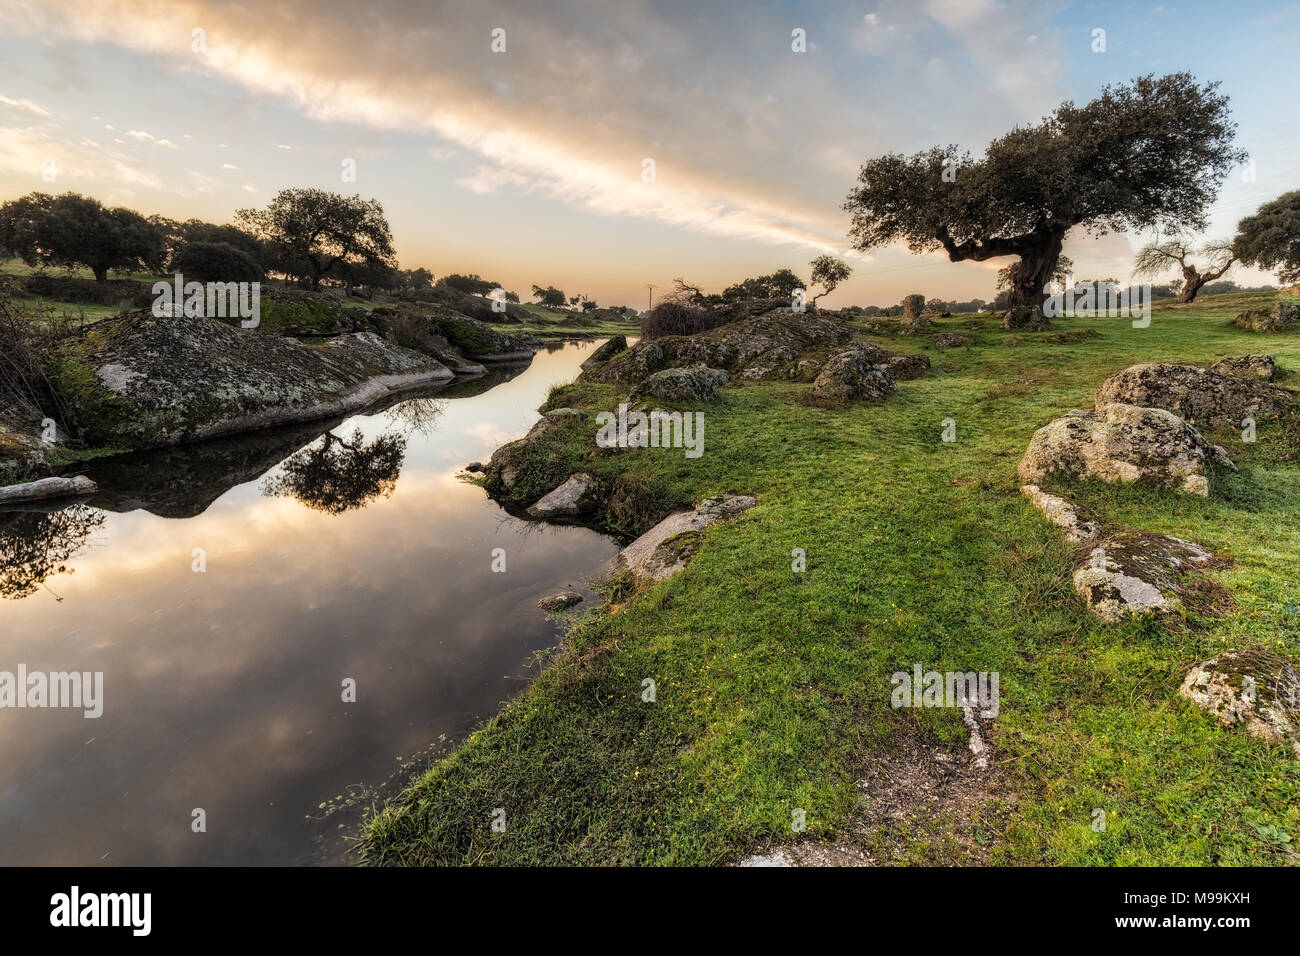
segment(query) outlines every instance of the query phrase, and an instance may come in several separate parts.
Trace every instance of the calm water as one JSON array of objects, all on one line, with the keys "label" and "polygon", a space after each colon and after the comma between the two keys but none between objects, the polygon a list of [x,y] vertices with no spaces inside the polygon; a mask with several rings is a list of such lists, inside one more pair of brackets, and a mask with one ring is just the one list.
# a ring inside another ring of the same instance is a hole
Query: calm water
[{"label": "calm water", "polygon": [[[571,379],[596,342],[539,352],[530,367],[335,422],[86,465],[102,491],[88,506],[58,513],[0,513],[0,671],[103,671],[104,713],[96,720],[70,710],[0,709],[0,864],[258,864],[336,861],[339,816],[320,820],[319,803],[392,777],[402,758],[422,751],[441,735],[460,736],[524,686],[534,651],[555,644],[557,629],[535,605],[539,597],[602,571],[617,545],[585,528],[541,526],[511,518],[476,487],[457,480],[456,471],[527,430],[551,385]],[[193,809],[206,811],[206,833],[191,832]],[[491,571],[494,548],[505,549],[506,573]],[[356,681],[356,703],[341,701],[346,677]],[[200,548],[207,571],[193,570]]]}]

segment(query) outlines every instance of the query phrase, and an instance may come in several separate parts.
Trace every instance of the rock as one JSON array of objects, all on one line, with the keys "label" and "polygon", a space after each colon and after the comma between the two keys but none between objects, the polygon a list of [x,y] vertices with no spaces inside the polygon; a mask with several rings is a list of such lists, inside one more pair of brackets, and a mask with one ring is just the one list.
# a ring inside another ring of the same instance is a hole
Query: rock
[{"label": "rock", "polygon": [[728,519],[754,506],[756,499],[748,495],[721,495],[704,502],[693,511],[682,511],[671,514],[639,537],[612,559],[611,568],[614,574],[630,573],[640,580],[654,582],[665,580],[681,571],[698,549],[701,532],[716,521]]},{"label": "rock", "polygon": [[485,471],[485,466],[480,461],[475,461],[466,465],[464,469],[466,472],[475,473],[481,473]]},{"label": "rock", "polygon": [[853,332],[841,323],[813,312],[796,313],[785,307],[754,317],[741,319],[694,335],[663,337],[650,342],[642,341],[597,366],[586,368],[579,377],[581,381],[612,383],[638,383],[664,368],[702,365],[727,371],[735,376],[751,378],[797,378],[799,363],[846,344],[852,339]]},{"label": "rock", "polygon": [[1134,365],[1106,379],[1096,393],[1095,407],[1101,409],[1112,403],[1164,409],[1193,424],[1214,423],[1240,428],[1245,418],[1266,419],[1276,418],[1289,408],[1292,400],[1286,391],[1274,385],[1240,378],[1195,366],[1164,363]]},{"label": "rock", "polygon": [[968,346],[972,343],[971,337],[963,333],[953,332],[947,332],[939,335],[934,341],[936,347],[944,349]]},{"label": "rock", "polygon": [[1017,307],[1001,312],[1001,327],[1006,330],[1013,331],[1045,331],[1049,326],[1048,320],[1039,307]]},{"label": "rock", "polygon": [[790,863],[782,853],[778,852],[768,855],[751,855],[739,861],[736,865],[740,867],[791,867]]},{"label": "rock", "polygon": [[1045,335],[1042,339],[1043,342],[1054,344],[1071,344],[1099,337],[1099,333],[1095,329],[1089,328],[1081,328],[1062,331]]},{"label": "rock", "polygon": [[1065,538],[1073,543],[1081,543],[1095,537],[1100,531],[1100,527],[1096,522],[1084,519],[1073,504],[1062,497],[1042,491],[1037,485],[1023,485],[1020,490],[1049,521],[1063,530]]},{"label": "rock", "polygon": [[729,376],[725,371],[700,365],[686,368],[670,368],[652,374],[634,390],[634,396],[649,396],[671,403],[709,402],[716,398],[722,386],[727,383]]},{"label": "rock", "polygon": [[542,598],[537,603],[538,607],[548,612],[556,612],[575,605],[583,600],[583,596],[578,592],[566,590]]},{"label": "rock", "polygon": [[1228,650],[1192,668],[1180,688],[1179,694],[1208,711],[1225,727],[1245,726],[1248,733],[1273,745],[1289,745],[1296,757],[1300,759],[1300,676],[1292,662],[1261,646],[1252,648]]},{"label": "rock", "polygon": [[621,333],[613,336],[601,345],[586,359],[581,364],[581,368],[585,369],[603,363],[616,355],[626,351],[628,347],[626,337]]},{"label": "rock", "polygon": [[452,371],[432,357],[392,344],[373,332],[341,335],[316,348],[206,318],[156,317],[143,310],[94,323],[61,345],[50,377],[69,409],[70,420],[88,444],[127,448],[158,447],[270,427],[322,419],[360,409],[397,392],[453,379]]},{"label": "rock", "polygon": [[904,297],[902,301],[903,314],[900,322],[901,326],[912,328],[923,328],[931,325],[930,317],[925,313],[925,296],[920,294],[911,294]]},{"label": "rock", "polygon": [[1180,574],[1209,560],[1213,555],[1197,544],[1166,535],[1121,530],[1106,536],[1085,557],[1073,573],[1074,590],[1083,597],[1091,611],[1106,622],[1117,623],[1132,615],[1144,615],[1181,609],[1183,588],[1178,579]]},{"label": "rock", "polygon": [[894,381],[908,381],[920,378],[927,374],[930,368],[930,361],[928,357],[920,355],[889,354],[883,363],[883,367]]},{"label": "rock", "polygon": [[0,505],[22,502],[97,494],[98,488],[95,482],[84,476],[69,477],[51,477],[21,484],[0,487]]},{"label": "rock", "polygon": [[1231,377],[1249,380],[1271,381],[1276,378],[1277,370],[1274,356],[1270,355],[1251,354],[1245,356],[1225,358],[1212,366],[1210,370]]},{"label": "rock", "polygon": [[590,495],[600,487],[599,482],[595,477],[587,473],[576,473],[527,509],[529,515],[535,518],[553,520],[576,518],[588,510],[591,503]]},{"label": "rock", "polygon": [[1173,413],[1166,410],[1114,403],[1101,410],[1086,411],[1076,410],[1036,431],[1019,465],[1019,475],[1026,484],[1041,484],[1052,475],[1074,479],[1090,477],[1113,483],[1139,482],[1157,487],[1174,487],[1191,494],[1208,496],[1211,467],[1215,465],[1236,469],[1224,450],[1206,441],[1198,432]]},{"label": "rock", "polygon": [[1288,331],[1300,326],[1300,303],[1278,300],[1271,308],[1250,310],[1243,312],[1236,317],[1235,323],[1238,327],[1257,332],[1265,332]]},{"label": "rock", "polygon": [[824,402],[843,403],[859,399],[881,400],[896,390],[896,385],[890,374],[878,363],[883,357],[882,350],[870,345],[849,348],[835,353],[830,357],[814,382],[811,395]]}]

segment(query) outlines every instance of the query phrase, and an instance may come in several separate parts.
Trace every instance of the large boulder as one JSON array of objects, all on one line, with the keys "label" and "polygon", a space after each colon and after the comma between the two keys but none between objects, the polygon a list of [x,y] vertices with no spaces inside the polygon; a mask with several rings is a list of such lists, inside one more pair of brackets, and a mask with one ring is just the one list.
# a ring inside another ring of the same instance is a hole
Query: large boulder
[{"label": "large boulder", "polygon": [[1300,759],[1300,677],[1294,664],[1267,648],[1261,647],[1227,650],[1191,669],[1179,690],[1181,695],[1212,714],[1220,724],[1226,727],[1244,726],[1247,732],[1273,745],[1289,745],[1296,757]]},{"label": "large boulder", "polygon": [[820,401],[839,404],[861,399],[880,400],[895,392],[897,388],[894,380],[883,364],[887,357],[883,350],[871,345],[861,345],[836,352],[830,356],[813,384],[812,395]]},{"label": "large boulder", "polygon": [[72,424],[89,444],[123,448],[159,447],[257,429],[332,417],[362,408],[393,392],[452,380],[452,371],[432,357],[394,345],[373,332],[341,335],[317,347],[204,318],[157,317],[146,310],[97,322],[63,344],[52,360],[52,379],[67,406]]},{"label": "large boulder", "polygon": [[729,377],[726,371],[701,365],[682,368],[668,368],[652,374],[634,390],[634,397],[650,397],[677,404],[696,402],[708,402],[714,400]]},{"label": "large boulder", "polygon": [[697,551],[702,533],[709,525],[732,517],[754,506],[757,501],[750,495],[723,495],[706,500],[694,510],[679,511],[669,515],[630,544],[611,560],[611,570],[615,575],[630,574],[639,581],[650,582],[662,581],[681,571]]},{"label": "large boulder", "polygon": [[1133,531],[1119,531],[1107,535],[1088,551],[1074,571],[1073,580],[1075,591],[1082,596],[1092,612],[1105,621],[1117,623],[1129,617],[1176,611],[1182,608],[1185,589],[1181,579],[1186,572],[1210,560],[1213,555],[1201,546],[1172,536]]},{"label": "large boulder", "polygon": [[1194,424],[1211,423],[1239,427],[1244,418],[1275,418],[1290,407],[1290,395],[1279,387],[1194,366],[1164,363],[1133,365],[1106,379],[1096,393],[1096,408],[1101,409],[1113,403],[1165,409]]},{"label": "large boulder", "polygon": [[1253,381],[1273,381],[1278,374],[1274,355],[1250,354],[1243,356],[1226,358],[1217,362],[1211,367],[1212,371],[1235,378]]},{"label": "large boulder", "polygon": [[1271,308],[1248,310],[1238,315],[1235,320],[1236,326],[1255,332],[1267,332],[1288,331],[1300,327],[1300,302],[1278,300]]},{"label": "large boulder", "polygon": [[1201,496],[1209,494],[1211,470],[1216,465],[1236,469],[1223,449],[1206,441],[1195,429],[1168,410],[1113,403],[1100,410],[1075,410],[1036,431],[1019,465],[1019,475],[1026,484],[1041,484],[1053,476],[1071,479],[1093,478],[1112,483],[1139,482],[1157,487],[1170,487]]},{"label": "large boulder", "polygon": [[650,342],[643,341],[597,366],[586,368],[579,377],[584,381],[615,383],[639,383],[652,374],[666,368],[701,364],[745,378],[798,378],[800,362],[846,344],[852,339],[852,332],[841,323],[813,312],[795,312],[787,307],[768,311],[762,315],[729,323],[696,335],[663,337]]},{"label": "large boulder", "polygon": [[912,355],[893,353],[888,353],[881,365],[894,381],[909,381],[921,378],[929,372],[930,366],[930,359],[923,355]]}]

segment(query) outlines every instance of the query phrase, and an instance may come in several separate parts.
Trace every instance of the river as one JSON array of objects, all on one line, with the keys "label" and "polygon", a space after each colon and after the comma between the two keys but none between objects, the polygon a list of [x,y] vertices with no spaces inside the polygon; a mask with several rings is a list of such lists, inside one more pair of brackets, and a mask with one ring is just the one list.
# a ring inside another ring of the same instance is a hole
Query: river
[{"label": "river", "polygon": [[354,829],[356,813],[321,811],[335,797],[368,799],[406,776],[402,759],[462,737],[535,675],[535,653],[556,643],[559,627],[535,606],[538,598],[568,585],[582,591],[618,548],[612,540],[584,528],[541,525],[512,518],[457,472],[528,429],[552,385],[570,380],[599,341],[541,350],[524,372],[502,373],[334,422],[86,463],[80,470],[100,482],[100,495],[69,511],[0,513],[0,672],[102,671],[102,717],[70,709],[0,709],[0,865],[284,864],[340,862],[339,836]]}]

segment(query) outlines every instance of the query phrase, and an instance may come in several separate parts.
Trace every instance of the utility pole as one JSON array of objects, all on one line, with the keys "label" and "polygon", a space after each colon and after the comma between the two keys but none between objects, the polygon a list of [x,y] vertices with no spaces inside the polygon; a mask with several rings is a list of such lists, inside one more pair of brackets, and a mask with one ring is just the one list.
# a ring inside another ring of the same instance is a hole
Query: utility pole
[{"label": "utility pole", "polygon": [[648,311],[652,310],[653,304],[653,294],[654,284],[646,284],[649,291]]}]

